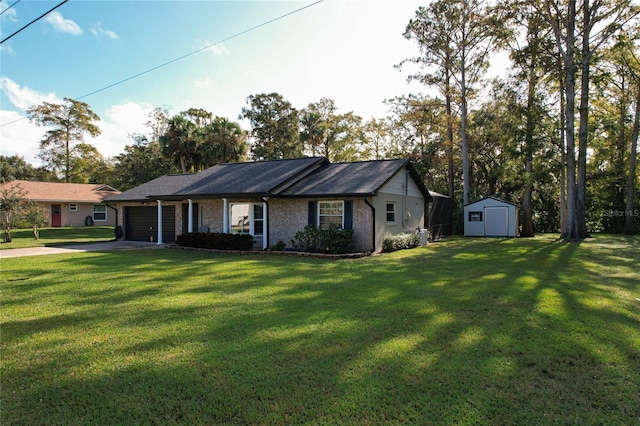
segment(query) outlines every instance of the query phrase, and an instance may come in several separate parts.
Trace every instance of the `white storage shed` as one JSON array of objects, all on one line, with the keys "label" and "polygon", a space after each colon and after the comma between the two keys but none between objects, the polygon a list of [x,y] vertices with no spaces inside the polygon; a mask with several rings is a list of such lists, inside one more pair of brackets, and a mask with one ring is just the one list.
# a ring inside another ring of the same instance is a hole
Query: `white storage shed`
[{"label": "white storage shed", "polygon": [[470,236],[493,237],[516,237],[518,228],[517,209],[514,204],[492,197],[489,197],[464,206],[464,236]]}]

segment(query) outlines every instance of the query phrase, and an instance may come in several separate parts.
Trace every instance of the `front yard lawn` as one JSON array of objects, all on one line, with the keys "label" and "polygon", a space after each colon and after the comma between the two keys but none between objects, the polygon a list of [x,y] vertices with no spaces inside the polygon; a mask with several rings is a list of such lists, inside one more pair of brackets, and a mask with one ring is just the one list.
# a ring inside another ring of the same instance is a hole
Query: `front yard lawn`
[{"label": "front yard lawn", "polygon": [[169,249],[87,253],[3,260],[1,272],[2,391],[1,424],[517,424],[640,424],[640,237],[600,236],[577,244],[563,243],[548,235],[529,239],[452,239],[421,248],[355,260],[336,260],[258,255],[225,255]]},{"label": "front yard lawn", "polygon": [[110,226],[96,226],[94,227],[77,227],[55,228],[44,228],[40,229],[39,240],[34,239],[33,229],[20,229],[11,231],[12,242],[5,242],[3,238],[0,244],[0,250],[5,249],[52,246],[70,244],[110,241],[114,239],[114,227]]}]

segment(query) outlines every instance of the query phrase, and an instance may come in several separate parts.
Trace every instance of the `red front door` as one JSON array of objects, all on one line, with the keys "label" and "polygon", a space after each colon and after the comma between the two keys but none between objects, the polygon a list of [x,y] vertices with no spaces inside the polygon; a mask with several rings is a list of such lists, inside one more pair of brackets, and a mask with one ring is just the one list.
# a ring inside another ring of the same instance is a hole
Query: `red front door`
[{"label": "red front door", "polygon": [[61,227],[61,205],[59,204],[53,204],[51,207],[51,226],[54,227]]}]

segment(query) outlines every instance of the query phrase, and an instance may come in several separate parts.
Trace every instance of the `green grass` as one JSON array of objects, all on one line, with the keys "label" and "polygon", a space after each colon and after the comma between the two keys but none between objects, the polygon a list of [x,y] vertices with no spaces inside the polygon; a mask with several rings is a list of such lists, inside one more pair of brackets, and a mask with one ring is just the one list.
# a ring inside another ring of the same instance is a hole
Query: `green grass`
[{"label": "green grass", "polygon": [[1,424],[493,424],[640,425],[640,237],[599,236],[579,244],[565,244],[548,235],[530,239],[453,239],[421,248],[355,260],[330,260],[256,255],[224,255],[168,249],[75,254],[2,260],[2,321]]},{"label": "green grass", "polygon": [[106,226],[96,226],[94,227],[77,227],[55,228],[44,228],[40,230],[40,236],[39,240],[34,239],[33,229],[21,229],[12,231],[12,242],[8,243],[3,240],[0,243],[0,250],[22,248],[52,246],[68,244],[109,241],[114,239],[114,227]]}]

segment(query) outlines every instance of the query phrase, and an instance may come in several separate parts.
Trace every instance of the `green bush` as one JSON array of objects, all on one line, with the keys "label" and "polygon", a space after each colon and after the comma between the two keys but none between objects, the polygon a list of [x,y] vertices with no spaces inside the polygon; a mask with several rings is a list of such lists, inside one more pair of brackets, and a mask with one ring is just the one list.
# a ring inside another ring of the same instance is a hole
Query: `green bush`
[{"label": "green bush", "polygon": [[294,238],[291,242],[294,248],[314,253],[321,253],[340,254],[352,252],[354,247],[353,240],[353,229],[345,230],[333,224],[327,228],[319,228],[308,224],[303,230],[296,232]]},{"label": "green bush", "polygon": [[271,250],[274,251],[282,251],[284,250],[286,245],[284,241],[280,240],[278,240],[275,244],[271,246]]},{"label": "green bush", "polygon": [[181,246],[199,248],[223,250],[241,250],[245,251],[252,250],[254,241],[253,240],[253,236],[245,234],[244,235],[220,233],[204,233],[197,232],[193,233],[188,233],[180,235],[176,238],[176,243]]},{"label": "green bush", "polygon": [[383,252],[391,252],[399,250],[412,248],[420,246],[421,244],[420,236],[418,234],[408,233],[387,237],[383,240],[382,249]]}]

